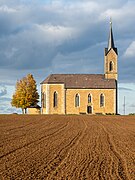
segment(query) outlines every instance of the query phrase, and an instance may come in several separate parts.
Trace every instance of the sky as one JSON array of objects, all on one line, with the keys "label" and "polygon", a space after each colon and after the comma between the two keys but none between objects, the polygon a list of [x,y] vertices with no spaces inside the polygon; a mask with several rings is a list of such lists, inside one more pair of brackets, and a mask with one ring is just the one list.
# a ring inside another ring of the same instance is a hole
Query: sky
[{"label": "sky", "polygon": [[11,106],[10,102],[15,89],[16,82],[29,73],[33,74],[36,81],[39,93],[40,95],[40,82],[44,80],[50,73],[79,73],[100,74],[104,74],[104,48],[107,47],[109,32],[109,25],[110,17],[112,18],[112,22],[115,45],[118,49],[119,56],[118,59],[119,91],[119,113],[123,115],[124,109],[123,107],[125,95],[126,114],[135,113],[135,0],[95,0],[73,0],[75,1],[67,0],[0,0],[0,113],[8,114],[22,111]]}]

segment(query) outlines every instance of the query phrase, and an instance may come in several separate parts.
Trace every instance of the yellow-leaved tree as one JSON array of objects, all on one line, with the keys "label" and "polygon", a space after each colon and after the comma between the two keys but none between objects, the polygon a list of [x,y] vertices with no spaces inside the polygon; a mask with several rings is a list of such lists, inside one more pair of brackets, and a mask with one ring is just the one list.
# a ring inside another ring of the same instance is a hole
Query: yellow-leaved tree
[{"label": "yellow-leaved tree", "polygon": [[28,74],[27,76],[18,81],[17,80],[15,92],[12,97],[11,105],[16,107],[17,108],[21,108],[23,114],[27,112],[27,108],[31,106],[36,106],[39,101],[38,98],[39,100],[39,95],[37,89],[36,81],[34,79],[32,74]]}]

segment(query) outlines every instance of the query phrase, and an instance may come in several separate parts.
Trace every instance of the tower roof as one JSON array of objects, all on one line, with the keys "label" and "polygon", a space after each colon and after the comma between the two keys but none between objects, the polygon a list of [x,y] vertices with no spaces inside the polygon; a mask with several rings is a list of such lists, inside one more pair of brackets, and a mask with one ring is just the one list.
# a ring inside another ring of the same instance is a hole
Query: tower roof
[{"label": "tower roof", "polygon": [[115,48],[113,35],[112,24],[112,20],[110,20],[110,29],[108,42],[108,46],[109,47],[105,48],[105,55],[107,55],[110,50],[113,49],[117,55],[118,53],[116,46]]},{"label": "tower roof", "polygon": [[108,52],[111,48],[115,48],[113,36],[112,25],[112,21],[110,19],[110,30],[108,44]]}]

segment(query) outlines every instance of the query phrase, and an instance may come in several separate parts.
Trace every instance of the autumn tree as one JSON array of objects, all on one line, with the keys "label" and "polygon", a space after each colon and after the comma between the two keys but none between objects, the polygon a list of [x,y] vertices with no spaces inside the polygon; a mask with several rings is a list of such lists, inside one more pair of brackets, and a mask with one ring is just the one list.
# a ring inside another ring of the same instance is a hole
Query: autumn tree
[{"label": "autumn tree", "polygon": [[17,107],[15,108],[20,108],[22,109],[22,113],[26,113],[27,108],[31,106],[36,106],[39,101],[38,102],[39,97],[38,90],[37,92],[36,82],[33,77],[33,75],[29,74],[27,76],[18,81],[17,80],[15,92],[12,97],[11,105]]}]

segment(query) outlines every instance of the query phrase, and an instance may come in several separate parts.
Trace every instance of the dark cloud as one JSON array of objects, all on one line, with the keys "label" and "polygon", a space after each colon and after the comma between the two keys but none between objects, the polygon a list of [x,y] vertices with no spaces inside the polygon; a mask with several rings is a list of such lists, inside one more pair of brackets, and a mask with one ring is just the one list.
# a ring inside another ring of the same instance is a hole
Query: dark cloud
[{"label": "dark cloud", "polygon": [[[109,20],[112,16],[113,24],[113,28],[115,43],[119,53],[118,62],[119,82],[128,83],[135,83],[135,38],[135,1],[131,0],[115,0],[111,1],[101,0],[94,1],[84,0],[71,1],[61,0],[57,1],[53,0],[48,0],[44,1],[40,0],[0,0],[0,59],[0,84],[11,87],[15,86],[17,79],[20,79],[30,73],[34,74],[38,84],[48,75],[51,73],[104,73],[104,48],[106,47],[109,33]],[[121,88],[120,91],[128,92],[131,88],[127,88],[125,83],[125,90]],[[7,110],[6,106],[3,107]]]},{"label": "dark cloud", "polygon": [[[41,3],[41,1],[12,1],[6,0],[8,1],[0,1],[0,21],[1,25],[0,32],[0,67],[7,69],[17,69],[19,70],[48,68],[53,69],[54,61],[60,53],[61,61],[66,58],[67,64],[70,64],[71,59],[75,62],[79,61],[80,64],[82,62],[78,60],[83,58],[80,53],[90,48],[90,52],[86,52],[89,57],[90,61],[85,60],[88,64],[86,65],[91,67],[91,63],[94,64],[92,68],[97,68],[95,61],[103,59],[104,45],[99,49],[95,49],[96,51],[91,52],[93,46],[99,43],[107,45],[108,32],[109,28],[109,23],[107,23],[109,16],[113,16],[114,22],[115,23],[114,28],[115,42],[120,41],[118,48],[120,53],[120,57],[119,62],[124,61],[122,56],[129,47],[125,45],[125,49],[120,45],[124,42],[133,38],[134,34],[134,29],[129,27],[134,20],[134,1],[122,1],[122,0],[110,2],[104,2],[100,0],[96,1],[84,1],[86,2],[78,1],[73,2],[59,1],[49,1],[46,3]],[[126,62],[119,64],[120,75],[120,80],[129,80],[128,76],[124,77],[126,70],[133,80],[132,68],[135,62],[131,59],[128,63],[128,69]],[[127,16],[127,18],[123,20],[124,16],[123,11],[124,9]],[[80,70],[80,65],[76,69]],[[74,57],[71,55],[74,54]]]},{"label": "dark cloud", "polygon": [[[84,64],[81,59],[88,63],[87,66],[91,67],[91,63],[94,66],[90,69],[93,73],[93,68],[97,69],[97,60],[102,61],[104,48],[107,44],[109,25],[108,21],[110,16],[112,15],[115,23],[114,28],[115,42],[120,41],[121,43],[118,48],[121,55],[119,61],[124,61],[122,56],[128,48],[125,42],[125,48],[120,46],[128,39],[129,42],[134,35],[134,29],[129,27],[133,21],[134,13],[128,15],[130,20],[131,21],[122,21],[124,16],[121,9],[125,10],[126,15],[129,11],[130,6],[131,7],[130,11],[133,11],[133,2],[119,1],[108,2],[104,3],[100,1],[92,2],[94,1],[84,1],[86,2],[78,1],[73,2],[57,1],[49,1],[45,4],[37,1],[19,1],[21,2],[14,1],[11,4],[11,1],[1,1],[0,12],[0,21],[1,25],[0,34],[0,68],[24,70],[29,69],[40,69],[44,68],[54,70],[54,59],[55,61],[60,53],[61,55],[59,61],[63,62],[66,57],[66,65],[71,63],[71,59],[75,63],[80,65],[76,66],[76,71],[80,71],[80,67]],[[127,67],[126,62],[120,64],[119,68],[121,75],[120,80],[126,79],[128,81],[129,77],[124,77],[126,71],[130,72],[130,79],[133,79],[133,71],[131,71],[134,64],[131,59],[129,62],[129,68],[124,68]],[[92,52],[94,44],[103,44],[99,47]],[[90,49],[85,56],[85,60],[83,53],[86,49]],[[88,72],[86,71],[84,67],[84,73]],[[118,16],[116,18],[115,12]],[[103,71],[99,68],[100,72]],[[126,5],[128,9],[125,9]]]}]

